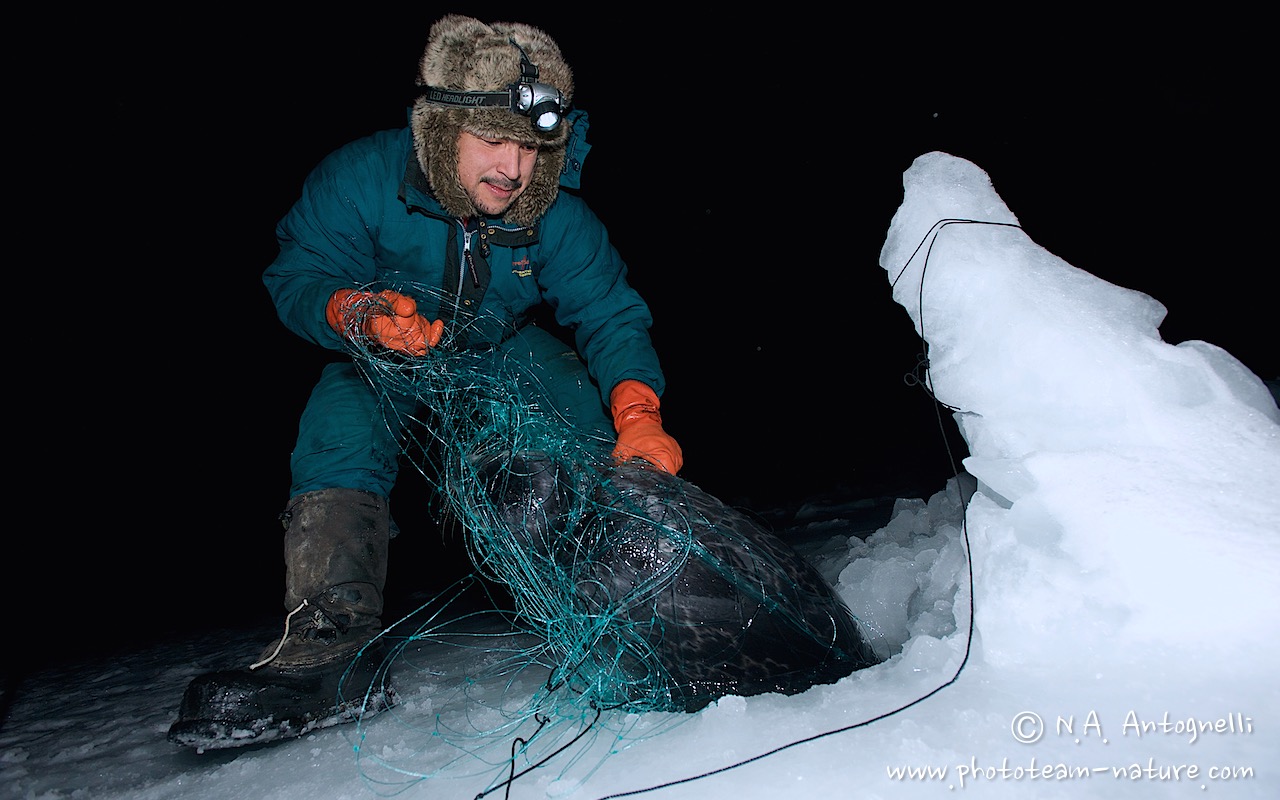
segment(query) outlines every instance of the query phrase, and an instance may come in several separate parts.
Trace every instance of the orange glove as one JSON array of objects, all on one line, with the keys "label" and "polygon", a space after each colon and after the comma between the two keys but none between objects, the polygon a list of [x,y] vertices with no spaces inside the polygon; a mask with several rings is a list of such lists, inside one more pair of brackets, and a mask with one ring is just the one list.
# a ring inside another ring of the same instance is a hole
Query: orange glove
[{"label": "orange glove", "polygon": [[658,398],[652,388],[637,380],[623,380],[610,393],[610,403],[614,426],[618,436],[612,455],[619,464],[633,457],[639,457],[673,475],[677,474],[683,465],[682,451],[678,443],[663,430]]},{"label": "orange glove", "polygon": [[339,289],[333,293],[326,306],[326,318],[332,328],[341,335],[350,338],[359,334],[389,349],[413,355],[424,355],[428,349],[437,345],[443,333],[443,320],[431,322],[417,312],[416,303],[412,298],[391,290],[384,290],[376,294],[352,289]]}]

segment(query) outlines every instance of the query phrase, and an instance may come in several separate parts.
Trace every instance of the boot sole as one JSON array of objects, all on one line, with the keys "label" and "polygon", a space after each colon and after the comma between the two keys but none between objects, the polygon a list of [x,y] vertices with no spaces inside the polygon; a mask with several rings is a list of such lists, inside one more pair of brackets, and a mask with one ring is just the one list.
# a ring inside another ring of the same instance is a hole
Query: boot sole
[{"label": "boot sole", "polygon": [[329,715],[308,714],[286,719],[277,719],[273,716],[256,719],[229,720],[225,719],[188,719],[175,722],[167,734],[171,742],[201,752],[273,743],[298,738],[314,731],[369,718],[396,705],[397,699],[395,692],[388,687],[370,693],[367,697],[338,706]]}]

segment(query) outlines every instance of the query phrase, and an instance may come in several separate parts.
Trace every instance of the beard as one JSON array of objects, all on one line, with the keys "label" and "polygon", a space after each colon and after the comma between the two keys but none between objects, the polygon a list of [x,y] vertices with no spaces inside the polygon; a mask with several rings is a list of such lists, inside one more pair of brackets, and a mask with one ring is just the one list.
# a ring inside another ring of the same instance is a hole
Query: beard
[{"label": "beard", "polygon": [[[522,193],[523,183],[520,181],[486,176],[480,178],[474,190],[467,191],[472,203],[478,210],[487,215],[496,216],[505,212],[518,198]],[[490,184],[500,189],[512,192],[509,196],[502,198],[497,198],[484,192],[484,184]]]}]

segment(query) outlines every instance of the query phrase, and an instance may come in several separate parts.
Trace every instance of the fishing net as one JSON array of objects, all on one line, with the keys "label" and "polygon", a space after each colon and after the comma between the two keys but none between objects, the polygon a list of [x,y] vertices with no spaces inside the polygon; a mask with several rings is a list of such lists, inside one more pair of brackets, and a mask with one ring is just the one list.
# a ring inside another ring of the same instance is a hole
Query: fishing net
[{"label": "fishing net", "polygon": [[[646,712],[691,712],[725,695],[790,694],[836,680],[877,661],[857,622],[814,566],[760,524],[686,481],[636,459],[616,465],[610,439],[581,430],[538,400],[538,365],[497,357],[492,349],[456,346],[467,327],[457,326],[423,357],[406,357],[348,337],[355,360],[377,391],[415,398],[415,412],[404,414],[405,403],[385,402],[393,429],[405,432],[405,458],[434,487],[434,514],[458,521],[476,576],[434,599],[409,618],[416,628],[396,645],[402,666],[461,705],[434,697],[433,747],[445,740],[461,754],[447,769],[478,758],[471,768],[506,764],[514,778],[516,760],[532,765],[560,750],[608,714],[635,729],[637,716]],[[494,598],[492,608],[458,614],[463,593],[480,585],[476,578],[507,588],[510,598]],[[502,740],[508,748],[488,759],[479,753]],[[418,775],[437,774],[447,766],[439,765]],[[416,287],[410,293],[430,297],[431,291]],[[445,722],[444,707],[459,715]]]}]

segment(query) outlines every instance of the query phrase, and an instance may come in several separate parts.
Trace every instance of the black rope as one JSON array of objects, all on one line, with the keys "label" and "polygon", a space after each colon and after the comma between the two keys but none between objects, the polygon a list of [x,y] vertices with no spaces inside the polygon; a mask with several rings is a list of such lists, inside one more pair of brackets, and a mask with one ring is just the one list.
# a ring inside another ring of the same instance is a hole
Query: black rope
[{"label": "black rope", "polygon": [[[475,800],[480,800],[500,788],[505,788],[504,797],[509,798],[511,787],[515,781],[532,771],[539,768],[573,745],[595,726],[601,715],[601,709],[596,705],[594,718],[570,740],[538,761],[534,763],[517,773],[515,769],[515,761],[519,745],[529,743],[525,739],[518,737],[513,740],[510,770],[509,777],[504,781],[476,795]],[[535,715],[538,726],[530,737],[531,742],[551,719],[542,715]]]}]

